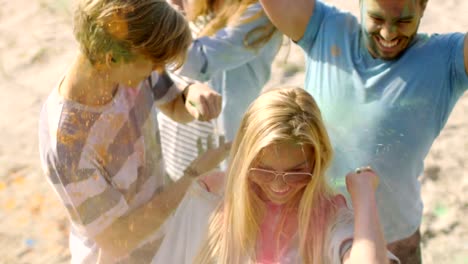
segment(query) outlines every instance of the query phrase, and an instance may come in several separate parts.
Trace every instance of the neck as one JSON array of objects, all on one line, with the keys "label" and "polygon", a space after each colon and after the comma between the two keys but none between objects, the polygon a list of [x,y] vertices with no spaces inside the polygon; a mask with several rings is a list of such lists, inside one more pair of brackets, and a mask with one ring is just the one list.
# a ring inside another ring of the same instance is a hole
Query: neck
[{"label": "neck", "polygon": [[59,93],[65,98],[79,103],[84,105],[93,106],[101,106],[107,104],[112,100],[118,84],[117,82],[112,80],[109,68],[105,65],[92,65],[89,61],[83,54],[79,54],[75,59],[61,84],[59,88]]}]

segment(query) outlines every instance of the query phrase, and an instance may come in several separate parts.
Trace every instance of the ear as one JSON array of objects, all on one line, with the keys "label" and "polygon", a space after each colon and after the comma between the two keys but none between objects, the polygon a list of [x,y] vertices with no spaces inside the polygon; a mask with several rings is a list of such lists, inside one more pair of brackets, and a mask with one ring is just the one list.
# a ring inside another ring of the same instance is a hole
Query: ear
[{"label": "ear", "polygon": [[112,53],[113,52],[107,52],[105,56],[105,63],[107,66],[107,67],[111,68],[117,61],[114,57]]}]

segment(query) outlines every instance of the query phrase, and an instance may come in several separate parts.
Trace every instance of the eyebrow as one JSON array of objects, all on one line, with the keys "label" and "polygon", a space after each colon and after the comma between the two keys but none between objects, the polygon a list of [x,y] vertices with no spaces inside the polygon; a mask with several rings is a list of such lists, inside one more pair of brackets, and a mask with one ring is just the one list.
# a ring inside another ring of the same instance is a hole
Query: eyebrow
[{"label": "eyebrow", "polygon": [[[413,15],[410,15],[406,16],[400,17],[393,19],[393,21],[410,20],[414,19],[415,16]],[[372,17],[375,17],[380,19],[384,19],[386,18],[381,15],[377,13],[371,12],[373,11],[368,11],[367,14]]]},{"label": "eyebrow", "polygon": [[[285,171],[297,169],[303,166],[308,164],[308,161],[307,160],[305,161],[290,168],[289,168],[286,170]],[[263,168],[270,169],[274,169],[271,167],[267,166],[262,163],[259,163],[259,166]]]}]

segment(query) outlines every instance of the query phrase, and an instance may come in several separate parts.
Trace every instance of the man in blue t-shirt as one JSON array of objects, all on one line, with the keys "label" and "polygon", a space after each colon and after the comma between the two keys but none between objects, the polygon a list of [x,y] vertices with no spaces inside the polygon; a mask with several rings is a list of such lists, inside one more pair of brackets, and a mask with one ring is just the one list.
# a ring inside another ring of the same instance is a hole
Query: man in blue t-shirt
[{"label": "man in blue t-shirt", "polygon": [[293,5],[289,0],[261,0],[268,15],[276,26],[300,45],[305,51],[307,63],[305,89],[313,95],[319,104],[329,131],[335,151],[335,158],[329,174],[338,187],[344,187],[343,177],[350,169],[370,164],[379,174],[381,182],[377,195],[380,215],[389,247],[404,263],[421,263],[419,230],[422,216],[422,204],[419,177],[423,170],[423,162],[432,144],[444,126],[456,102],[468,88],[468,39],[465,34],[458,33],[429,35],[416,33],[428,0],[360,0],[361,23],[352,15],[315,0],[296,0]]}]

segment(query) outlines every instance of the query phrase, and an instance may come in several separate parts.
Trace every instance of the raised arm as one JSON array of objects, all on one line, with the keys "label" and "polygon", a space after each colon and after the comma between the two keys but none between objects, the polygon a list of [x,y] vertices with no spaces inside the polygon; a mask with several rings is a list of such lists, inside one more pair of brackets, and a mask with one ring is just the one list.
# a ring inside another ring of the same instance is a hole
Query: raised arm
[{"label": "raised arm", "polygon": [[188,51],[187,58],[183,66],[177,73],[188,78],[204,82],[210,80],[214,74],[236,68],[249,62],[258,57],[258,54],[265,52],[278,52],[281,42],[280,34],[276,32],[273,36],[260,47],[251,48],[247,48],[245,44],[245,37],[254,29],[269,25],[271,23],[266,16],[256,17],[263,10],[260,4],[256,3],[249,6],[240,17],[240,21],[248,21],[234,25],[230,25],[220,29],[213,35],[200,37],[194,40]]},{"label": "raised arm", "polygon": [[201,121],[207,121],[217,117],[220,113],[222,100],[220,95],[212,89],[206,85],[201,83],[174,82],[170,76],[165,71],[159,75],[157,72],[153,72],[148,81],[151,86],[156,103],[159,109],[167,116],[177,122],[182,123],[186,123],[192,121],[194,118]]},{"label": "raised arm", "polygon": [[169,217],[179,204],[192,182],[194,178],[185,176],[175,183],[166,188],[163,192],[154,196],[148,203],[137,209],[128,215],[118,218],[109,226],[93,238],[102,249],[101,256],[104,256],[102,260],[105,264],[105,260],[111,260],[126,256],[140,245],[146,239],[157,231]]},{"label": "raised arm", "polygon": [[297,0],[293,1],[289,0],[260,0],[261,3],[266,13],[274,25],[284,34],[291,38],[292,40],[297,41],[303,36],[314,10],[316,0]]},{"label": "raised arm", "polygon": [[378,215],[375,193],[378,181],[377,175],[370,169],[363,169],[362,171],[348,174],[346,178],[346,182],[348,190],[351,196],[355,216],[353,245],[343,258],[343,264],[352,264],[356,263],[363,264],[382,264],[389,263],[387,253],[386,244]]}]

